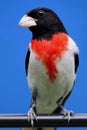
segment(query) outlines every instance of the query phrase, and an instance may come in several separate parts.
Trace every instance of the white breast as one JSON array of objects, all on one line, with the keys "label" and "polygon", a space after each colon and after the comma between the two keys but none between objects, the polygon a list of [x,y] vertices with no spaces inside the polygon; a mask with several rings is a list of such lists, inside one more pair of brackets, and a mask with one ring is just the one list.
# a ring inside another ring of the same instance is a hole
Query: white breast
[{"label": "white breast", "polygon": [[32,92],[36,89],[37,89],[38,96],[37,97],[37,112],[42,114],[43,113],[51,113],[57,106],[57,105],[56,101],[60,98],[62,97],[65,98],[71,90],[72,89],[75,78],[75,72],[74,57],[74,53],[77,53],[78,51],[78,49],[76,45],[72,40],[73,39],[69,38],[69,47],[68,45],[69,50],[64,54],[61,60],[56,61],[56,64],[58,71],[57,77],[55,81],[53,82],[50,80],[48,74],[47,76],[47,71],[45,66],[43,65],[41,61],[40,61],[35,58],[35,54],[34,54],[31,49],[30,60],[28,70],[28,76],[27,76],[29,87],[30,87]]}]

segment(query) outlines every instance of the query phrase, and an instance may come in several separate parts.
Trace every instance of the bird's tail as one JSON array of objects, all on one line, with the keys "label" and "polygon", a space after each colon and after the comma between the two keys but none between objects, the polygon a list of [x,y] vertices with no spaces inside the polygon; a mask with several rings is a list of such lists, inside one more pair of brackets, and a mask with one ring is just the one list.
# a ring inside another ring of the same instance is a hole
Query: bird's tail
[{"label": "bird's tail", "polygon": [[23,128],[20,130],[56,130],[56,128]]}]

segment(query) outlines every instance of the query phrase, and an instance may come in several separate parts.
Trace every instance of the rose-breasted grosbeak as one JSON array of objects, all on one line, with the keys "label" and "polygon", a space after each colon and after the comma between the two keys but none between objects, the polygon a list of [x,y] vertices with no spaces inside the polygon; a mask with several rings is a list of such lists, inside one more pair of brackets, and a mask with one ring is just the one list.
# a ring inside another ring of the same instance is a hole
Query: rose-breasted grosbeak
[{"label": "rose-breasted grosbeak", "polygon": [[26,27],[30,29],[32,33],[32,39],[30,42],[27,54],[25,63],[26,67],[26,73],[29,86],[31,88],[32,94],[32,106],[29,112],[30,115],[31,113],[31,117],[36,115],[32,112],[31,111],[35,108],[36,113],[41,114],[50,114],[54,112],[56,113],[59,112],[59,108],[62,108],[62,105],[67,97],[70,93],[73,87],[74,82],[76,78],[76,74],[79,62],[78,53],[78,48],[76,44],[69,36],[63,24],[57,15],[51,10],[47,8],[37,8],[32,10],[22,17],[22,18],[19,23],[20,26]]}]

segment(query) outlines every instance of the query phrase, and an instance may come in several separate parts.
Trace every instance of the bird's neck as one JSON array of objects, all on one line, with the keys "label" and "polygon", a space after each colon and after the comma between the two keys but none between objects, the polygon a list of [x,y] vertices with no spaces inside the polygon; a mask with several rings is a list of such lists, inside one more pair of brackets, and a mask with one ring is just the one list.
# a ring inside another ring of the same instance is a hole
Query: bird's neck
[{"label": "bird's neck", "polygon": [[66,33],[67,35],[67,33],[64,27],[61,27],[61,29],[58,27],[54,25],[55,26],[48,27],[44,27],[38,26],[40,27],[34,26],[29,29],[32,31],[33,39],[38,39],[39,40],[46,39],[50,40],[52,38],[53,34],[64,33]]}]

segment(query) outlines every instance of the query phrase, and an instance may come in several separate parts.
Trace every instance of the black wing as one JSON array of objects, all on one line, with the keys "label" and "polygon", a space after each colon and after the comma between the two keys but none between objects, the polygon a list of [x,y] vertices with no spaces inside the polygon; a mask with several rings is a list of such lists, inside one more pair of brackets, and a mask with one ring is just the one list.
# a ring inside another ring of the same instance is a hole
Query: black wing
[{"label": "black wing", "polygon": [[30,54],[30,50],[28,50],[25,61],[25,65],[26,75],[28,74],[28,70],[29,60]]},{"label": "black wing", "polygon": [[74,54],[75,67],[75,72],[76,74],[79,64],[79,58],[78,54]]}]

